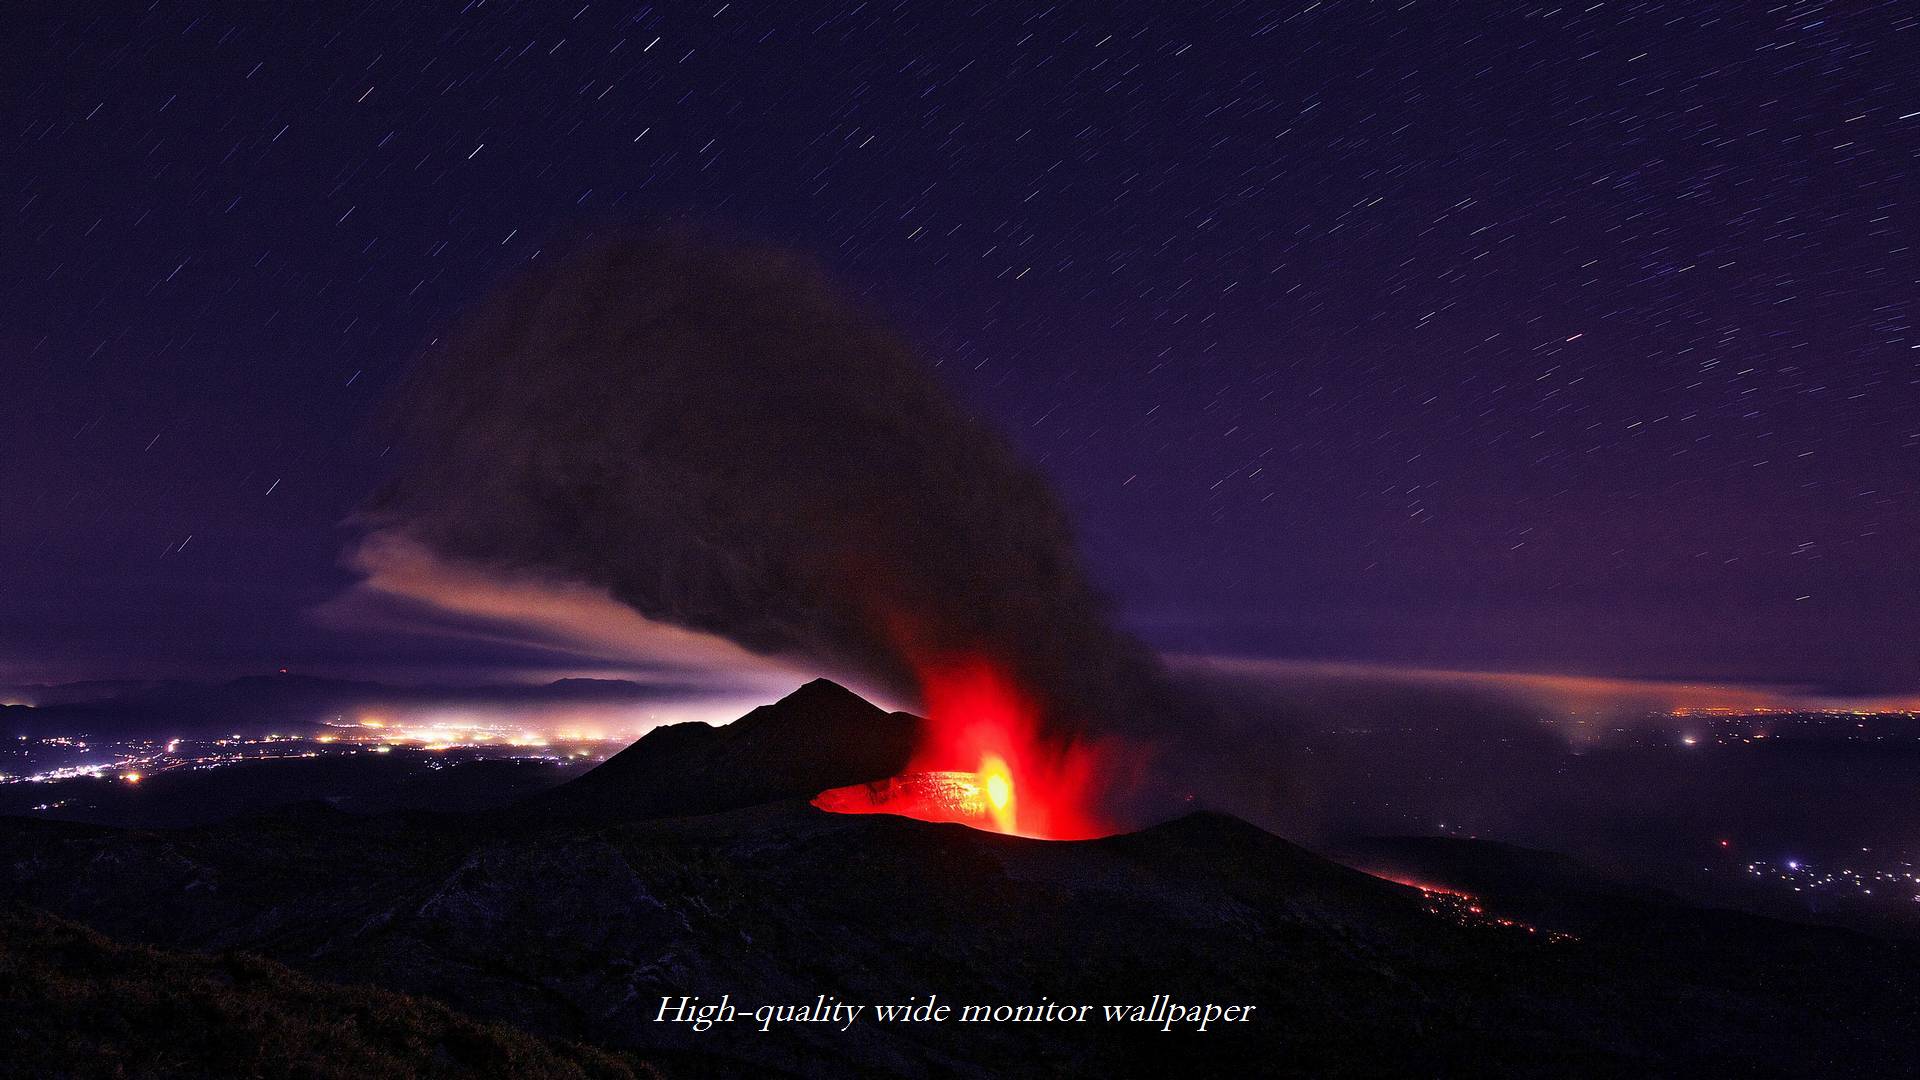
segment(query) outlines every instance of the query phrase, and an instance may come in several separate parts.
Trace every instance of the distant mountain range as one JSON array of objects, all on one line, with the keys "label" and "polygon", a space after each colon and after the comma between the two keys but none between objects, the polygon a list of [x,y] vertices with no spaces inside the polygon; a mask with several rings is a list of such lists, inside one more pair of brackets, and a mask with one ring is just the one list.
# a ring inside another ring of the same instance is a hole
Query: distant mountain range
[{"label": "distant mountain range", "polygon": [[291,674],[244,677],[221,683],[170,681],[106,681],[0,687],[0,698],[28,703],[0,707],[0,734],[38,736],[186,736],[233,733],[305,732],[355,710],[417,706],[470,705],[520,709],[565,706],[639,706],[700,696],[701,689],[672,683],[643,683],[624,680],[566,679],[544,684],[505,684],[462,686],[403,686]]}]

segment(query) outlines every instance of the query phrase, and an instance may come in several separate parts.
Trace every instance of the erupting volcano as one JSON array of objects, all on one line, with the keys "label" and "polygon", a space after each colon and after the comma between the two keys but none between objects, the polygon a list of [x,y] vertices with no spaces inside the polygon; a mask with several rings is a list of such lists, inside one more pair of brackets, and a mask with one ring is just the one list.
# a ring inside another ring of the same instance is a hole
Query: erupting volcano
[{"label": "erupting volcano", "polygon": [[1099,811],[1100,798],[1114,788],[1124,757],[1117,743],[1043,734],[1034,702],[990,662],[978,657],[926,667],[921,673],[927,721],[922,742],[905,772],[887,779],[828,790],[812,800],[816,807],[838,813],[887,813],[1043,839],[1087,839],[1118,831]]},{"label": "erupting volcano", "polygon": [[464,572],[600,593],[650,622],[715,637],[775,662],[858,678],[866,687],[923,704],[930,722],[907,771],[874,786],[820,796],[827,809],[887,811],[1044,838],[1103,836],[1123,761],[1106,732],[1145,742],[1183,715],[1151,651],[1112,622],[1108,600],[1083,569],[1066,510],[1049,485],[1001,436],[960,405],[913,348],[803,256],[667,231],[620,233],[528,269],[423,356],[395,404],[395,475],[358,517],[370,534],[358,562],[375,569],[395,552],[422,551]]}]

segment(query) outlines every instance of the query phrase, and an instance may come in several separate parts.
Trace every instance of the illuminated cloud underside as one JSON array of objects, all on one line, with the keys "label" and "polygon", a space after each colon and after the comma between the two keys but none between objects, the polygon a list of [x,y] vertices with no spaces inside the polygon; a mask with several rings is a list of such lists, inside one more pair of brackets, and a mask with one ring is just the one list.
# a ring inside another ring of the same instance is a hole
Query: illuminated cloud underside
[{"label": "illuminated cloud underside", "polygon": [[454,636],[512,646],[557,657],[548,675],[567,673],[677,680],[721,690],[779,694],[819,672],[803,662],[753,653],[724,638],[648,619],[600,589],[578,583],[546,579],[520,571],[502,571],[440,559],[421,545],[389,534],[373,534],[350,554],[350,564],[364,579],[352,589],[315,609],[315,618],[335,629],[401,631],[432,636]]}]

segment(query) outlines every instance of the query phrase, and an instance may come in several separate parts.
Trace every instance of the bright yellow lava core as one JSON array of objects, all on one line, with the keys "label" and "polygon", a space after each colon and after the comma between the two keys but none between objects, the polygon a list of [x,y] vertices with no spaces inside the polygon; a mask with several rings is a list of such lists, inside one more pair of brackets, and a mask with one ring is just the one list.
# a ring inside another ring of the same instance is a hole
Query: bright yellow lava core
[{"label": "bright yellow lava core", "polygon": [[1011,795],[1009,779],[1000,773],[988,776],[986,784],[986,793],[991,804],[997,809],[1004,809]]},{"label": "bright yellow lava core", "polygon": [[987,809],[996,830],[1008,833],[1017,833],[1017,814],[1011,769],[1005,759],[997,755],[988,754],[983,757],[977,774],[980,786],[986,797]]}]

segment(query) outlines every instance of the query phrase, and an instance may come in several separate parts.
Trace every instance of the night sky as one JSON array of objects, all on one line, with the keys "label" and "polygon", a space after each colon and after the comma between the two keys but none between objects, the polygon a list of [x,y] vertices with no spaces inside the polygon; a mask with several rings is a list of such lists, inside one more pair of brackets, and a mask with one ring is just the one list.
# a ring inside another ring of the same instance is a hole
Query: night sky
[{"label": "night sky", "polygon": [[1912,604],[1920,595],[1920,255],[1920,12],[1907,3],[1070,5],[721,2],[650,6],[555,4],[83,5],[10,8],[1,39],[6,250],[0,285],[0,673],[13,680],[297,670],[392,675],[459,668],[477,679],[525,660],[505,648],[314,623],[310,611],[350,587],[343,519],[384,477],[376,409],[420,350],[505,275],[612,224],[676,219],[813,252],[923,346],[948,383],[1055,478],[1127,623],[1165,651],[1499,670],[1795,682],[1853,691],[1920,688]]}]

